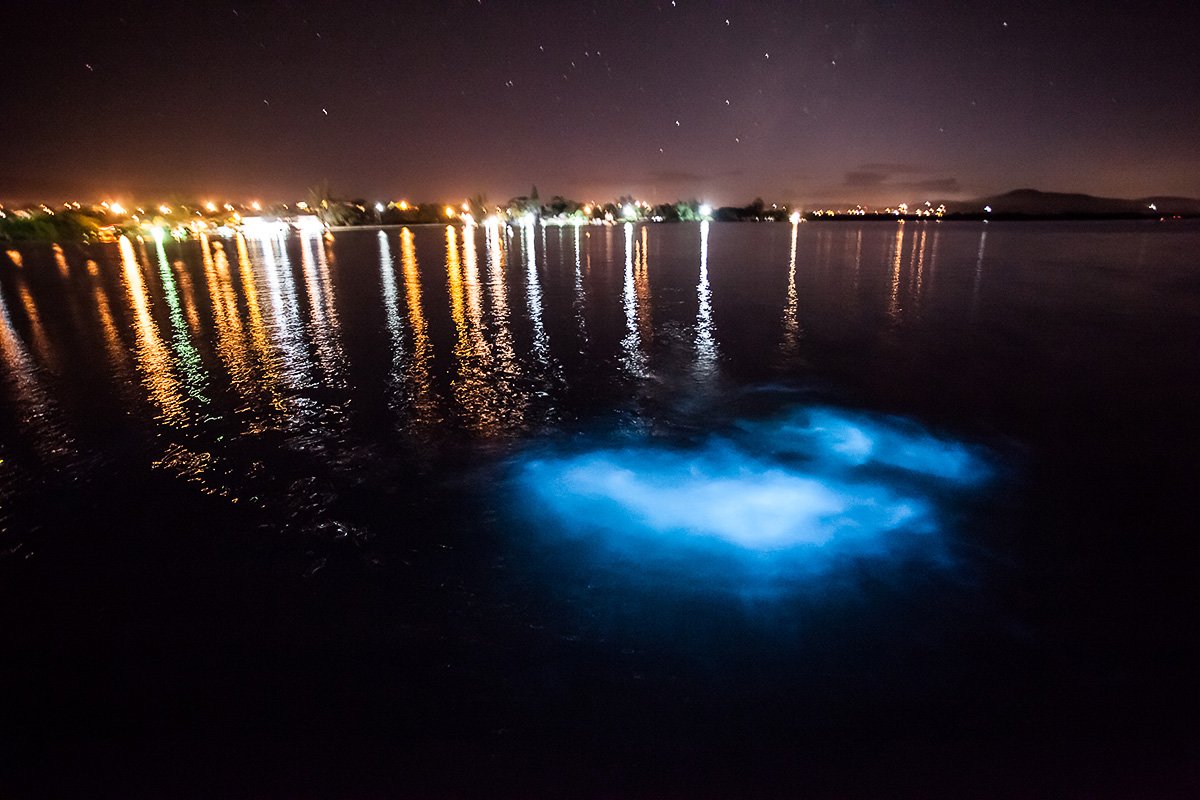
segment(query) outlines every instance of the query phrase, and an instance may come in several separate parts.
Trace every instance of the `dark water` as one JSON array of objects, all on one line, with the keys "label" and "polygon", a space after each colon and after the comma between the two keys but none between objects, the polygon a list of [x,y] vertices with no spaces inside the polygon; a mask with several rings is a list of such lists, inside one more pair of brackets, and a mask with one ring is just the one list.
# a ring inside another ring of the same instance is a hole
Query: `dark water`
[{"label": "dark water", "polygon": [[1197,783],[1197,448],[1200,437],[1200,228],[1192,224],[1008,224],[904,223],[451,230],[439,227],[157,244],[153,239],[79,249],[23,245],[0,264],[0,672],[6,796],[942,796],[1195,797]]}]

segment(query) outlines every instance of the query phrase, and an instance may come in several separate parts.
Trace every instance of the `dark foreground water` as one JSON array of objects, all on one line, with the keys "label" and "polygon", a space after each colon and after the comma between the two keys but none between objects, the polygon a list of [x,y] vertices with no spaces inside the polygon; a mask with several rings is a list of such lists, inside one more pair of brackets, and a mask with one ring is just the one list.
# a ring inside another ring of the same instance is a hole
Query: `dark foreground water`
[{"label": "dark foreground water", "polygon": [[0,753],[4,797],[750,796],[1185,797],[1200,793],[1197,483],[1200,478],[1200,228],[1193,224],[968,224],[909,223],[395,230],[156,243],[153,239],[79,249],[23,246],[0,260]]}]

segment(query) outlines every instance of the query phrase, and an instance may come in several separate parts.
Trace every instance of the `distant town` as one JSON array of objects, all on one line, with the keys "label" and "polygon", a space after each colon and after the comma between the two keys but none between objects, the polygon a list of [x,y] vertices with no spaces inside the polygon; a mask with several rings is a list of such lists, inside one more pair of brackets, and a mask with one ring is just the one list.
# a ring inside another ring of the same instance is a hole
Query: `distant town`
[{"label": "distant town", "polygon": [[147,234],[180,239],[204,233],[231,235],[239,230],[266,227],[318,231],[358,227],[430,224],[463,224],[611,225],[632,222],[668,223],[710,220],[720,222],[803,222],[856,220],[1172,219],[1200,217],[1200,199],[1177,197],[1152,197],[1131,200],[1025,189],[968,201],[928,201],[885,206],[834,204],[805,208],[756,198],[745,206],[714,206],[697,199],[655,204],[629,195],[603,202],[584,202],[555,195],[543,200],[534,186],[529,193],[494,204],[481,195],[454,202],[411,202],[406,199],[347,199],[333,196],[325,186],[311,189],[305,199],[276,203],[197,200],[123,202],[117,199],[0,206],[0,241],[45,241],[66,242],[111,241],[120,236]]}]

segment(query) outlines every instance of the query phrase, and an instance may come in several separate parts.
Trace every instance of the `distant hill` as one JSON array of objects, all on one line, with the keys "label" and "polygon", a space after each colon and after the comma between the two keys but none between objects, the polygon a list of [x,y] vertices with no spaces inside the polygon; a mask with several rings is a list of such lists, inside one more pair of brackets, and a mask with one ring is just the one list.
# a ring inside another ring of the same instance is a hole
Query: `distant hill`
[{"label": "distant hill", "polygon": [[953,212],[979,213],[988,205],[996,215],[1065,216],[1153,215],[1168,216],[1174,215],[1189,216],[1200,215],[1200,199],[1181,197],[1160,196],[1131,199],[1100,197],[1084,194],[1047,192],[1031,189],[1020,189],[1003,194],[947,204]]}]

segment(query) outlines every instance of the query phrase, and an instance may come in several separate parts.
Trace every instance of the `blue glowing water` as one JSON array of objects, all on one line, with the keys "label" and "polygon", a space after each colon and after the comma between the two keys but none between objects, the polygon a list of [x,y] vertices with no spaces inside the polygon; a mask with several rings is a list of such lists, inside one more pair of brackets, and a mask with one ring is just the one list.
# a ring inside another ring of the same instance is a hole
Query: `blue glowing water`
[{"label": "blue glowing water", "polygon": [[673,557],[684,551],[724,546],[725,551],[779,556],[792,561],[804,555],[807,568],[835,562],[835,557],[908,551],[917,544],[931,549],[944,517],[939,506],[954,494],[985,483],[989,472],[985,458],[976,448],[931,434],[913,421],[823,407],[801,407],[768,419],[739,420],[726,431],[694,444],[627,443],[532,455],[519,462],[519,492],[534,501],[521,506],[538,510],[551,532],[596,534],[627,549],[648,545],[643,552]]}]

